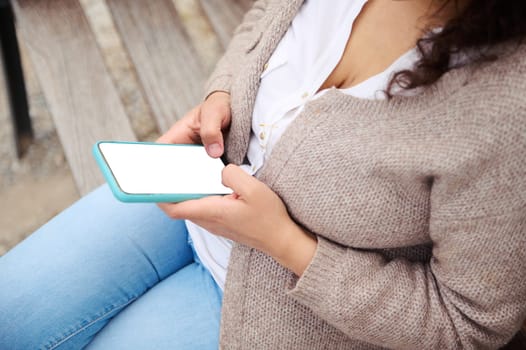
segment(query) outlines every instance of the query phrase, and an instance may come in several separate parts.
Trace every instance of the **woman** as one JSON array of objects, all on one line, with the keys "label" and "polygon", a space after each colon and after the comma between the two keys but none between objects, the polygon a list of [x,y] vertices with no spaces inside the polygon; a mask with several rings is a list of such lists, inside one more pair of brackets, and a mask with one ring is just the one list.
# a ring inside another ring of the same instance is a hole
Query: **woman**
[{"label": "woman", "polygon": [[[91,194],[48,224],[0,260],[0,301],[0,346],[8,348],[122,348],[216,348],[221,304],[221,344],[223,348],[346,349],[403,348],[407,349],[490,348],[519,346],[526,336],[519,330],[526,316],[525,163],[526,140],[525,103],[522,98],[525,82],[524,46],[526,5],[510,1],[333,1],[258,1],[247,15],[207,85],[207,99],[171,128],[159,142],[203,143],[212,157],[225,156],[230,164],[223,173],[223,181],[235,194],[159,206],[171,218],[191,221],[169,220],[150,206],[128,206],[112,202],[105,187]],[[187,229],[193,244],[185,244]],[[228,276],[222,297],[227,260]]]}]

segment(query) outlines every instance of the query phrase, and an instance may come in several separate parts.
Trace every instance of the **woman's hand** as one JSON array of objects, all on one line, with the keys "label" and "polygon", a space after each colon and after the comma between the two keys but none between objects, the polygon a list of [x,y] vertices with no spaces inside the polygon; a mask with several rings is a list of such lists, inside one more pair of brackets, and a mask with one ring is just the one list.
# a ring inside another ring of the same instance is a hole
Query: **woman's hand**
[{"label": "woman's hand", "polygon": [[290,217],[283,202],[270,188],[235,165],[228,165],[223,171],[223,184],[233,190],[235,194],[224,196],[214,196],[173,204],[164,203],[159,205],[169,217],[180,219],[188,219],[213,233],[230,239],[257,249],[273,257],[280,263],[297,274],[301,275],[313,257],[317,245],[316,239],[300,228]]},{"label": "woman's hand", "polygon": [[209,95],[206,100],[194,108],[178,121],[164,134],[156,141],[160,143],[203,144],[210,156],[216,158],[221,156],[224,151],[224,144],[222,131],[229,127],[231,119],[230,96],[227,92],[218,91]]}]

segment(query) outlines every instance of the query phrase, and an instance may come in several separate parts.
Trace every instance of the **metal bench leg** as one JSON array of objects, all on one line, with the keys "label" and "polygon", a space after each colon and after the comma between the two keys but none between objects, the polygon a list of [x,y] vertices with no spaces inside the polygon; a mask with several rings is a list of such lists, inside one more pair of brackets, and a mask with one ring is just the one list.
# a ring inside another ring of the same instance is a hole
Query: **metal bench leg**
[{"label": "metal bench leg", "polygon": [[30,118],[26,91],[19,50],[15,29],[13,12],[9,4],[3,4],[0,1],[0,32],[1,52],[3,56],[4,66],[3,68],[6,73],[8,95],[10,99],[14,126],[16,137],[16,144],[18,157],[22,156],[27,149],[33,138],[33,131]]}]

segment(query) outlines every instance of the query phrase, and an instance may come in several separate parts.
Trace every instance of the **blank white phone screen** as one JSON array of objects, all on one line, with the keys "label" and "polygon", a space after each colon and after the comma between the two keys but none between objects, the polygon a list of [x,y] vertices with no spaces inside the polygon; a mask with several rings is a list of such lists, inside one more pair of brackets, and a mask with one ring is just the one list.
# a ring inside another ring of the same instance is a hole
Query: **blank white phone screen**
[{"label": "blank white phone screen", "polygon": [[233,191],[221,184],[221,174],[224,164],[220,159],[211,158],[202,146],[167,145],[120,143],[100,143],[99,148],[114,177],[122,191],[131,194],[229,194]]}]

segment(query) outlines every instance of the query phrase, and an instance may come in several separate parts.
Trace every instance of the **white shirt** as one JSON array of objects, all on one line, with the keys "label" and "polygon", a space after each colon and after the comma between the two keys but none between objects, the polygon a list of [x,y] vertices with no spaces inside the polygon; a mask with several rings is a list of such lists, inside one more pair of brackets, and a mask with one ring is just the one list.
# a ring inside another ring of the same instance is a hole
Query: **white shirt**
[{"label": "white shirt", "polygon": [[[284,131],[302,110],[306,103],[323,95],[327,90],[317,92],[336,66],[342,56],[354,22],[367,0],[334,0],[329,2],[322,0],[306,0],[266,65],[256,97],[252,119],[252,132],[247,155],[248,163],[241,166],[247,173],[253,175],[261,168]],[[188,230],[198,257],[222,290],[224,286],[227,267],[231,249],[231,241],[214,235],[187,220]],[[374,99],[385,98],[384,91],[393,73],[405,69],[409,69],[417,59],[416,50],[412,50],[403,55],[384,71],[350,88],[342,89],[342,92],[359,98]]]}]

